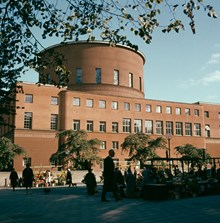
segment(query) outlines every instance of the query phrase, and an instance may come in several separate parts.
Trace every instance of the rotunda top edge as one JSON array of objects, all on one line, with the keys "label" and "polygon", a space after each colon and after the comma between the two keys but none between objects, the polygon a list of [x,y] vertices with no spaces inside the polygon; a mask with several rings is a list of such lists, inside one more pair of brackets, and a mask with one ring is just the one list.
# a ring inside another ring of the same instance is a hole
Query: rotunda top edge
[{"label": "rotunda top edge", "polygon": [[[81,40],[79,41],[70,41],[57,44],[52,45],[46,48],[42,51],[41,52],[41,53],[46,52],[46,51],[60,46],[71,45],[88,44],[100,44],[112,46],[111,45],[110,43],[106,41],[99,40],[91,41]],[[141,56],[143,60],[143,64],[145,64],[146,59],[144,54],[139,50],[136,50],[128,46],[121,44],[117,44],[114,46],[124,48],[132,51],[140,55]]]}]

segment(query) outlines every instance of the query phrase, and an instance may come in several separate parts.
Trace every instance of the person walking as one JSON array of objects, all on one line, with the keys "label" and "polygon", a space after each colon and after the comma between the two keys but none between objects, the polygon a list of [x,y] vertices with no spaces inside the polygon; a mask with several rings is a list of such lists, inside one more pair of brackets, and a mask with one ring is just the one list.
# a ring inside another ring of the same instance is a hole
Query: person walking
[{"label": "person walking", "polygon": [[117,185],[115,180],[114,163],[112,158],[115,156],[115,153],[113,149],[111,149],[109,150],[109,154],[104,160],[104,169],[103,173],[104,181],[102,193],[101,197],[101,201],[103,202],[107,202],[106,195],[107,192],[112,192],[114,197],[116,201],[120,200],[119,198]]},{"label": "person walking", "polygon": [[127,172],[126,181],[126,194],[128,198],[134,198],[135,196],[135,178],[132,172],[130,167],[129,167]]},{"label": "person walking", "polygon": [[120,169],[118,168],[120,167],[116,167],[115,170],[115,179],[118,189],[119,194],[121,198],[125,197],[124,188],[125,190],[125,182],[124,177]]},{"label": "person walking", "polygon": [[72,175],[70,169],[68,169],[67,172],[66,180],[66,184],[69,185],[70,188],[72,184]]},{"label": "person walking", "polygon": [[15,187],[17,187],[18,181],[18,175],[14,168],[13,168],[10,174],[9,178],[11,182],[11,185],[13,189],[13,191],[15,191]]},{"label": "person walking", "polygon": [[30,195],[32,193],[31,190],[34,179],[34,177],[33,170],[31,168],[29,162],[27,165],[26,163],[26,168],[23,170],[22,174],[24,186],[26,189],[26,194],[28,194],[28,191]]},{"label": "person walking", "polygon": [[90,167],[88,170],[88,172],[85,176],[83,181],[86,185],[87,187],[87,191],[88,195],[94,195],[96,193],[96,189],[97,185],[96,178]]},{"label": "person walking", "polygon": [[45,187],[47,187],[51,186],[51,174],[50,170],[47,170],[45,174]]}]

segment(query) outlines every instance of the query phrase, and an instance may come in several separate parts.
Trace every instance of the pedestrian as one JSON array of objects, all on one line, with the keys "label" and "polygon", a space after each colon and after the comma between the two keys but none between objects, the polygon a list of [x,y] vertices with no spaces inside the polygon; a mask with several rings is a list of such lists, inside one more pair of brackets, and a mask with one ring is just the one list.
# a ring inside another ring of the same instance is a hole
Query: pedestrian
[{"label": "pedestrian", "polygon": [[9,178],[11,182],[11,185],[13,189],[13,191],[15,191],[15,187],[17,187],[18,181],[18,175],[14,168],[13,168],[10,174]]},{"label": "pedestrian", "polygon": [[115,170],[115,178],[118,189],[119,194],[121,198],[125,197],[124,188],[125,190],[125,182],[124,177],[120,169],[118,168],[120,167],[116,167]]},{"label": "pedestrian", "polygon": [[128,198],[134,198],[135,194],[135,184],[136,184],[134,175],[133,174],[130,167],[129,167],[127,171],[126,182],[126,194]]},{"label": "pedestrian", "polygon": [[45,174],[45,185],[46,187],[51,186],[51,174],[50,170],[47,170]]},{"label": "pedestrian", "polygon": [[111,149],[109,150],[109,154],[104,160],[104,169],[103,173],[104,181],[102,193],[101,197],[101,201],[104,202],[108,201],[106,198],[106,193],[108,192],[112,192],[115,199],[117,202],[119,199],[119,198],[117,186],[115,179],[114,170],[114,163],[112,158],[115,156],[115,153],[113,149]]},{"label": "pedestrian", "polygon": [[70,188],[72,184],[72,175],[70,169],[68,169],[67,172],[66,180],[66,184],[69,185]]},{"label": "pedestrian", "polygon": [[34,179],[34,177],[33,170],[31,168],[29,162],[27,165],[26,163],[26,168],[23,170],[22,174],[24,186],[26,189],[26,193],[27,195],[29,191],[29,194],[33,193],[31,191]]},{"label": "pedestrian", "polygon": [[89,167],[88,172],[85,176],[83,181],[86,185],[87,187],[87,191],[88,195],[94,195],[96,193],[96,189],[97,185],[96,178],[94,174],[93,172],[92,174],[92,169],[90,168]]}]

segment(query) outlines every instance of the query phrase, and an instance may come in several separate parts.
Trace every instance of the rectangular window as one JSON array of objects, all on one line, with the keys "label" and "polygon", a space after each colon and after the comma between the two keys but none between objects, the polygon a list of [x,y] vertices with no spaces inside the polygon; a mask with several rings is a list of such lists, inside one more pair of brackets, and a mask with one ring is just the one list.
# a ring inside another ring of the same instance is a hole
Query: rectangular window
[{"label": "rectangular window", "polygon": [[194,109],[194,114],[195,116],[199,116],[199,109]]},{"label": "rectangular window", "polygon": [[163,122],[161,121],[156,121],[156,134],[161,135],[163,134]]},{"label": "rectangular window", "polygon": [[190,109],[189,108],[185,108],[185,113],[186,115],[190,115]]},{"label": "rectangular window", "polygon": [[169,121],[166,121],[166,134],[170,134],[173,135],[173,122]]},{"label": "rectangular window", "polygon": [[220,119],[220,111],[218,114],[218,119]]},{"label": "rectangular window", "polygon": [[199,123],[195,123],[194,126],[194,135],[197,136],[201,136],[201,125]]},{"label": "rectangular window", "polygon": [[24,115],[24,128],[27,129],[32,129],[32,112],[25,112]]},{"label": "rectangular window", "polygon": [[112,109],[114,110],[118,110],[118,102],[114,101],[112,103]]},{"label": "rectangular window", "polygon": [[95,69],[96,75],[96,84],[101,84],[101,68],[97,68]]},{"label": "rectangular window", "polygon": [[118,133],[118,122],[112,122],[112,132]]},{"label": "rectangular window", "polygon": [[58,105],[58,97],[52,96],[51,99],[51,105]]},{"label": "rectangular window", "polygon": [[100,147],[100,149],[106,149],[106,141],[102,141]]},{"label": "rectangular window", "polygon": [[73,105],[76,106],[80,106],[80,98],[78,98],[74,97],[73,100]]},{"label": "rectangular window", "polygon": [[210,125],[206,124],[205,127],[205,137],[210,137]]},{"label": "rectangular window", "polygon": [[156,113],[162,113],[162,107],[160,106],[156,106]]},{"label": "rectangular window", "polygon": [[134,131],[135,133],[139,133],[142,132],[142,120],[140,120],[136,119],[135,121],[134,119]]},{"label": "rectangular window", "polygon": [[133,87],[133,74],[131,73],[129,73],[129,87]]},{"label": "rectangular window", "polygon": [[25,103],[33,103],[33,95],[31,94],[26,94],[25,97]]},{"label": "rectangular window", "polygon": [[73,120],[73,130],[75,131],[79,131],[80,129],[80,120]]},{"label": "rectangular window", "polygon": [[130,133],[131,131],[131,119],[125,118],[123,120],[123,132],[126,133]]},{"label": "rectangular window", "polygon": [[106,101],[104,100],[100,100],[99,103],[99,108],[106,108]]},{"label": "rectangular window", "polygon": [[146,107],[146,112],[150,113],[152,110],[151,105],[147,104]]},{"label": "rectangular window", "polygon": [[51,118],[50,127],[51,130],[57,130],[58,128],[58,115],[56,114],[51,114]]},{"label": "rectangular window", "polygon": [[113,84],[115,85],[119,85],[119,71],[118,70],[114,70],[114,80]]},{"label": "rectangular window", "polygon": [[99,131],[102,132],[106,132],[106,122],[101,121],[99,124]]},{"label": "rectangular window", "polygon": [[176,122],[176,135],[183,135],[183,129],[182,122]]},{"label": "rectangular window", "polygon": [[206,118],[209,118],[209,113],[210,112],[206,111],[205,110],[204,115]]},{"label": "rectangular window", "polygon": [[192,136],[192,124],[190,123],[185,123],[185,135],[188,136]]},{"label": "rectangular window", "polygon": [[139,77],[139,90],[142,91],[142,79],[143,78]]},{"label": "rectangular window", "polygon": [[166,114],[172,114],[172,108],[169,106],[167,106],[166,109]]},{"label": "rectangular window", "polygon": [[81,68],[76,68],[76,84],[82,84],[82,76],[83,78],[82,69]]},{"label": "rectangular window", "polygon": [[153,121],[151,120],[145,120],[145,133],[148,134],[153,134]]},{"label": "rectangular window", "polygon": [[135,111],[140,112],[141,110],[141,104],[137,103],[135,103]]},{"label": "rectangular window", "polygon": [[181,108],[177,107],[176,109],[176,113],[177,115],[181,115]]},{"label": "rectangular window", "polygon": [[93,106],[93,99],[86,99],[86,107],[88,107],[92,108]]},{"label": "rectangular window", "polygon": [[129,111],[130,109],[130,103],[126,102],[124,102],[124,110],[125,110]]},{"label": "rectangular window", "polygon": [[89,132],[93,132],[93,121],[87,121],[87,131]]},{"label": "rectangular window", "polygon": [[117,141],[112,141],[112,149],[118,149],[119,147],[119,142]]}]

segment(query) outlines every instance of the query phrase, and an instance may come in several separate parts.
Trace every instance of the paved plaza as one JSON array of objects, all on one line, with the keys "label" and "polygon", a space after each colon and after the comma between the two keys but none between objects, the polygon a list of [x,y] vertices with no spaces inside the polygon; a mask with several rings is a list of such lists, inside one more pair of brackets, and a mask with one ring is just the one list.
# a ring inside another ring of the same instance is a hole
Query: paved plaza
[{"label": "paved plaza", "polygon": [[151,201],[140,199],[130,199],[126,198],[118,202],[114,201],[111,194],[107,194],[107,198],[111,201],[102,203],[100,200],[102,187],[98,186],[98,194],[94,196],[87,196],[85,185],[80,185],[76,187],[54,187],[49,194],[44,194],[43,188],[34,188],[31,195],[26,195],[24,189],[19,189],[13,192],[11,188],[0,188],[0,223],[24,223],[28,222],[33,223],[37,222],[40,223],[80,222],[103,223],[107,222],[118,223],[134,223],[138,222],[157,223],[174,222],[183,223],[199,223],[203,222],[212,223],[220,223],[220,195],[181,199],[177,200]]}]

